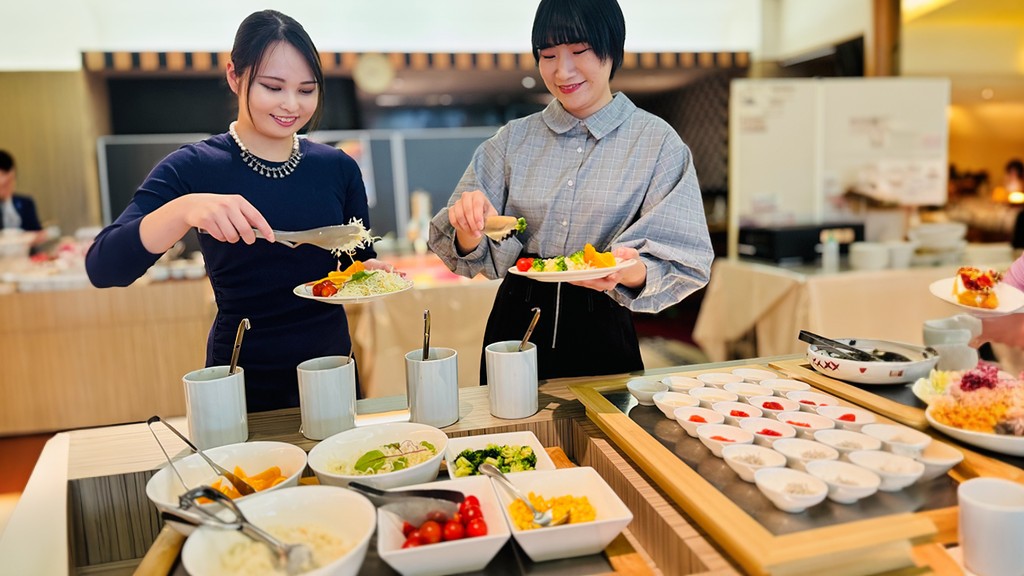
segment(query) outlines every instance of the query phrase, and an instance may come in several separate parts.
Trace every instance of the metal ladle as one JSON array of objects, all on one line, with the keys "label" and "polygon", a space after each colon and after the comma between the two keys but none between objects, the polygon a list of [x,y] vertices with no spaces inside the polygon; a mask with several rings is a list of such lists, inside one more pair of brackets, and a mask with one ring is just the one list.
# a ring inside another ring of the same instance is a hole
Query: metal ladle
[{"label": "metal ladle", "polygon": [[251,328],[251,324],[248,318],[243,318],[240,323],[237,330],[234,345],[230,362],[228,374],[234,374],[236,370],[239,355],[243,337],[245,331]]},{"label": "metal ladle", "polygon": [[422,360],[427,362],[429,355],[430,327],[430,314],[429,310],[424,310],[424,328],[423,339]]},{"label": "metal ladle", "polygon": [[518,347],[518,351],[520,352],[524,349],[538,322],[542,310],[538,307],[534,307],[531,311],[534,313],[533,317],[523,338]]}]

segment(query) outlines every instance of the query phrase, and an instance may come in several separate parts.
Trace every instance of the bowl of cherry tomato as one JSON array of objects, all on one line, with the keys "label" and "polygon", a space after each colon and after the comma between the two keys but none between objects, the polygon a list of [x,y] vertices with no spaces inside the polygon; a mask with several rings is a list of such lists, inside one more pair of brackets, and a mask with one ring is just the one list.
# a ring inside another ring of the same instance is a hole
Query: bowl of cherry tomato
[{"label": "bowl of cherry tomato", "polygon": [[427,519],[416,526],[388,510],[378,509],[378,523],[377,546],[379,556],[390,566],[404,576],[416,576],[430,574],[473,572],[483,570],[506,543],[511,534],[490,479],[484,476],[471,476],[402,488],[456,489],[466,495],[457,512],[451,518],[442,513],[428,514]]}]

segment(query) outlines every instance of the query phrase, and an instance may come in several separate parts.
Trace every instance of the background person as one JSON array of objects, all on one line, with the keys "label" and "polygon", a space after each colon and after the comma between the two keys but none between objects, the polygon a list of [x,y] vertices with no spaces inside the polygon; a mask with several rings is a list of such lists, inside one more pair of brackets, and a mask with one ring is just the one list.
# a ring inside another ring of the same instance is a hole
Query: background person
[{"label": "background person", "polygon": [[17,182],[16,166],[13,156],[6,151],[0,149],[0,230],[10,230],[19,229],[29,232],[37,232],[33,245],[46,240],[37,214],[36,205],[32,198],[26,195],[15,193]]}]

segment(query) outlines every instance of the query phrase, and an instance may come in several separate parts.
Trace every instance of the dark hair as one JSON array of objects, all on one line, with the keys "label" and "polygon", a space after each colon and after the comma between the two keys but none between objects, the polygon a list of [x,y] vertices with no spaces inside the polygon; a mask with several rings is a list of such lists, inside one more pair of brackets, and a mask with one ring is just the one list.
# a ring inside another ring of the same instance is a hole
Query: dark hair
[{"label": "dark hair", "polygon": [[532,43],[534,59],[539,63],[541,50],[563,44],[586,43],[602,61],[612,60],[611,79],[622,64],[624,51],[625,25],[623,14],[616,0],[542,0],[536,12],[532,33]]},{"label": "dark hair", "polygon": [[9,172],[15,168],[15,162],[13,156],[5,150],[0,150],[0,172]]},{"label": "dark hair", "polygon": [[1006,166],[1004,171],[1014,173],[1019,177],[1024,177],[1024,163],[1019,159],[1011,159]]},{"label": "dark hair", "polygon": [[318,51],[303,27],[293,18],[274,10],[264,10],[250,15],[240,24],[236,33],[231,53],[231,60],[234,66],[236,76],[241,77],[250,70],[246,90],[247,97],[246,106],[248,111],[248,95],[255,81],[256,73],[264,60],[267,50],[275,43],[281,41],[287,42],[300,52],[313,72],[318,88],[317,108],[308,125],[310,130],[316,127],[320,119],[324,98],[324,78]]}]

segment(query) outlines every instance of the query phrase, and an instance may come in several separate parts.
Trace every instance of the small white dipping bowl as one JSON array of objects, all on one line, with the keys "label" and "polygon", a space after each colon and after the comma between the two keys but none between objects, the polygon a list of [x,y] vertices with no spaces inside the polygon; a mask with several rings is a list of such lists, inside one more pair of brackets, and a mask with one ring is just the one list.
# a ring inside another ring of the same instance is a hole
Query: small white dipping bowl
[{"label": "small white dipping bowl", "polygon": [[763,414],[761,410],[751,405],[739,402],[716,402],[711,406],[714,411],[722,413],[725,418],[725,423],[731,426],[739,426],[740,421],[747,418],[759,418]]},{"label": "small white dipping bowl", "polygon": [[[755,438],[754,443],[760,446],[771,447],[776,440],[795,437],[797,433],[794,427],[790,425],[771,418],[757,417],[743,419],[739,423],[739,427],[754,434]],[[777,434],[766,434],[762,433],[766,429],[774,432]]]},{"label": "small white dipping bowl", "polygon": [[759,385],[746,382],[738,382],[736,383],[728,383],[723,388],[738,395],[741,402],[749,402],[749,398],[759,396],[771,395],[772,391],[768,388]]},{"label": "small white dipping bowl", "polygon": [[914,458],[926,467],[919,481],[920,482],[928,481],[943,475],[956,465],[963,461],[964,457],[963,452],[958,449],[943,442],[936,441],[932,441],[923,451],[920,455]]},{"label": "small white dipping bowl", "polygon": [[739,400],[736,394],[721,389],[709,387],[704,388],[697,388],[689,391],[688,394],[698,399],[701,407],[711,409],[713,405],[718,402],[735,402]]},{"label": "small white dipping bowl", "polygon": [[741,445],[730,445],[722,447],[722,456],[727,465],[736,472],[743,481],[753,483],[756,470],[764,468],[781,467],[786,466],[786,457],[770,448],[755,445],[743,444]]},{"label": "small white dipping bowl", "polygon": [[788,466],[796,470],[804,470],[807,462],[818,460],[837,460],[839,456],[838,451],[831,447],[816,441],[797,438],[778,439],[773,445],[773,449],[781,453],[786,457]]},{"label": "small white dipping bowl", "polygon": [[877,450],[881,449],[882,443],[877,439],[859,432],[837,429],[826,429],[814,432],[813,436],[814,440],[820,442],[837,450],[840,454],[840,460],[848,460],[848,454],[854,451],[863,450]]},{"label": "small white dipping bowl", "polygon": [[784,397],[788,392],[799,391],[811,391],[811,386],[804,382],[792,379],[784,378],[773,378],[775,379],[763,380],[759,384],[772,390],[774,395]]},{"label": "small white dipping bowl", "polygon": [[674,418],[674,412],[676,408],[683,407],[694,407],[699,405],[699,400],[688,394],[675,392],[658,392],[653,395],[653,399],[655,404],[667,418]]},{"label": "small white dipping bowl", "polygon": [[774,416],[782,412],[800,411],[800,406],[798,402],[785,398],[772,395],[766,395],[764,396],[754,396],[747,399],[750,404],[759,408],[766,414]]},{"label": "small white dipping bowl", "polygon": [[743,382],[743,377],[730,373],[710,372],[697,375],[696,378],[702,382],[704,382],[706,386],[718,388],[723,388],[725,384],[739,382]]},{"label": "small white dipping bowl", "polygon": [[861,433],[880,440],[885,448],[894,454],[916,458],[921,455],[923,451],[932,441],[931,437],[924,433],[902,425],[876,423],[864,425],[861,429]]},{"label": "small white dipping bowl", "polygon": [[759,384],[765,380],[778,378],[780,375],[772,371],[749,368],[738,368],[731,371],[731,373],[741,377],[744,381],[755,384]]},{"label": "small white dipping bowl", "polygon": [[831,420],[818,414],[800,411],[795,411],[791,412],[784,412],[774,415],[778,421],[792,425],[797,432],[798,437],[808,439],[813,439],[813,434],[819,430],[830,429],[835,428],[835,423]]},{"label": "small white dipping bowl", "polygon": [[[674,416],[677,422],[682,426],[689,436],[697,438],[697,428],[702,425],[707,424],[720,424],[724,422],[724,415],[708,408],[698,407],[681,407],[674,410]],[[692,417],[704,418],[704,422],[691,420]]]},{"label": "small white dipping bowl", "polygon": [[872,413],[866,410],[847,406],[819,406],[818,410],[818,414],[832,420],[838,428],[855,431],[860,431],[863,426],[877,422],[876,416]]},{"label": "small white dipping bowl", "polygon": [[880,486],[881,480],[879,476],[872,471],[850,463],[830,460],[818,460],[806,463],[806,471],[825,482],[828,486],[828,498],[835,502],[843,504],[851,504],[876,492]]},{"label": "small white dipping bowl", "polygon": [[653,395],[659,392],[665,392],[669,390],[669,385],[659,381],[640,379],[636,379],[627,381],[627,388],[640,405],[647,406],[654,406]]},{"label": "small white dipping bowl", "polygon": [[[350,482],[355,481],[380,489],[387,489],[433,481],[437,477],[447,446],[448,438],[444,432],[434,427],[423,424],[406,422],[394,422],[354,428],[331,436],[319,442],[309,453],[308,462],[321,484],[346,487]],[[387,444],[399,443],[408,439],[416,444],[425,441],[434,446],[436,453],[428,460],[401,470],[381,474],[365,475],[346,475],[331,471],[341,462],[354,463],[364,454]]]},{"label": "small white dipping bowl", "polygon": [[823,406],[836,406],[840,404],[837,398],[821,393],[808,390],[797,390],[785,393],[785,397],[798,402],[801,406],[801,410],[811,412],[816,412],[818,407]]},{"label": "small white dipping bowl", "polygon": [[[714,456],[722,458],[722,448],[727,445],[749,444],[753,444],[753,434],[737,427],[724,424],[705,424],[697,428],[697,433],[698,437],[705,446],[709,448]],[[718,437],[727,439],[721,441]]]},{"label": "small white dipping bowl", "polygon": [[685,393],[692,389],[704,387],[705,384],[695,378],[684,376],[669,376],[662,379],[661,381],[669,386],[670,391],[676,392]]},{"label": "small white dipping bowl", "polygon": [[848,455],[851,463],[870,470],[881,477],[880,490],[890,492],[897,491],[917,481],[922,475],[925,468],[924,464],[910,458],[881,451],[855,451]]},{"label": "small white dipping bowl", "polygon": [[755,484],[768,499],[780,510],[790,513],[799,513],[824,501],[828,493],[828,487],[825,482],[805,472],[784,468],[761,468],[754,473]]}]

